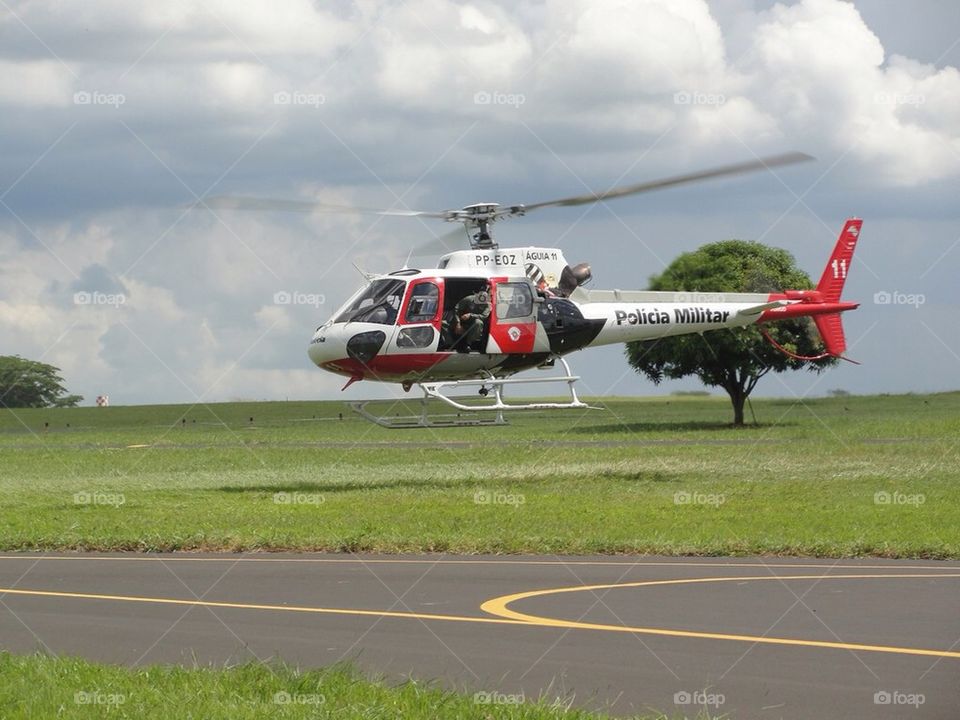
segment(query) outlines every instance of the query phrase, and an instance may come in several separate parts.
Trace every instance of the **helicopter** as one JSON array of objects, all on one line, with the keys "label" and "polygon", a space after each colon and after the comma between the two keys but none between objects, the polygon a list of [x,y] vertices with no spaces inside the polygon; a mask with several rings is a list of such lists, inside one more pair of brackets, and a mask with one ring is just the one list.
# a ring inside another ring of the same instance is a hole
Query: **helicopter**
[{"label": "helicopter", "polygon": [[[805,153],[792,152],[592,193],[526,205],[502,205],[489,201],[445,211],[383,210],[291,200],[230,196],[211,197],[196,204],[207,209],[361,213],[437,219],[464,225],[470,248],[442,254],[435,267],[363,275],[367,282],[314,332],[306,349],[310,360],[319,368],[348,378],[343,391],[362,379],[400,384],[406,392],[416,384],[423,393],[419,416],[378,416],[366,409],[369,401],[349,403],[365,419],[386,427],[426,427],[506,423],[504,412],[591,407],[580,399],[566,355],[585,348],[758,324],[767,340],[794,359],[845,358],[846,343],[840,314],[860,305],[840,299],[863,221],[855,217],[847,219],[815,289],[790,289],[768,293],[713,293],[586,289],[593,273],[587,262],[571,266],[560,249],[543,247],[499,247],[493,236],[494,223],[546,208],[594,203],[690,183],[770,169],[814,159]],[[818,329],[825,350],[821,355],[802,357],[781,346],[762,328],[766,323],[810,316]],[[542,383],[565,383],[568,395],[563,401],[505,401],[506,387]],[[553,368],[559,363],[562,373],[545,377],[513,377],[524,370]],[[457,412],[440,416],[428,413],[428,400],[440,400]],[[462,389],[477,390],[479,397],[467,398],[449,393]]]}]

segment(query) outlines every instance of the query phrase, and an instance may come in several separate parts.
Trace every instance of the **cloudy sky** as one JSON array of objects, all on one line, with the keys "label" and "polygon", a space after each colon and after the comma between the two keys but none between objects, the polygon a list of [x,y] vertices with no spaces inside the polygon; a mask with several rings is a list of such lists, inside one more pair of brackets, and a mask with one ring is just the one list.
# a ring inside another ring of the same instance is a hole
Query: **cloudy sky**
[{"label": "cloudy sky", "polygon": [[[397,208],[440,209],[481,201],[533,202],[795,149],[817,156],[815,163],[588,207],[552,210],[500,225],[500,243],[561,246],[570,262],[590,261],[596,287],[640,288],[679,253],[724,238],[754,239],[788,249],[816,279],[846,216],[866,219],[846,294],[864,305],[845,317],[851,356],[864,364],[764,379],[757,394],[814,397],[836,387],[859,393],[957,389],[960,363],[960,206],[960,4],[952,2],[683,0],[390,1],[212,0],[162,2],[0,0],[0,353],[45,360],[62,368],[70,390],[88,398],[107,392],[115,404],[235,399],[340,398],[341,379],[312,368],[304,352],[310,335],[361,282],[355,268],[385,272],[403,265],[411,248],[449,229],[411,219],[186,211],[184,206],[210,194],[250,194]],[[619,346],[577,354],[571,359],[592,394],[648,394],[698,386],[692,381],[654,387],[627,369]],[[314,294],[313,304],[283,305],[273,301],[278,292]],[[383,396],[391,391],[371,383],[350,388],[350,397]]]}]

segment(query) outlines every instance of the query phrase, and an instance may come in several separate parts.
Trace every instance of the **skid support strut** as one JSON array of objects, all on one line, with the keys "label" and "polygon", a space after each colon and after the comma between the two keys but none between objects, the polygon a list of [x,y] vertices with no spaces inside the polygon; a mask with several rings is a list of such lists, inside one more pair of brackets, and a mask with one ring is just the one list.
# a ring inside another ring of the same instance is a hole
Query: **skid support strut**
[{"label": "skid support strut", "polygon": [[[565,359],[557,358],[565,371],[563,375],[544,378],[499,378],[491,374],[481,378],[417,383],[425,395],[420,399],[421,411],[420,415],[402,416],[376,416],[367,409],[368,401],[349,403],[352,409],[366,419],[384,427],[393,428],[428,427],[446,427],[507,424],[504,412],[510,411],[560,409],[583,409],[592,407],[578,399],[575,384],[580,377],[573,375]],[[509,403],[504,400],[504,387],[545,383],[566,383],[569,396],[568,400],[556,402],[519,402]],[[465,402],[465,398],[446,395],[445,391],[462,388],[478,388],[483,401]],[[428,411],[429,400],[439,400],[457,411],[453,414],[431,415]]]}]

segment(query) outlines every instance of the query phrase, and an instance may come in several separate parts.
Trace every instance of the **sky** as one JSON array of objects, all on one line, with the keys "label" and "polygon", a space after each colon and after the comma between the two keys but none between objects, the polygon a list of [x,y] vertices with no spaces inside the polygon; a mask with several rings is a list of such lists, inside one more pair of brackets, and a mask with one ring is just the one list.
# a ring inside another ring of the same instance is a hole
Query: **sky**
[{"label": "sky", "polygon": [[[222,0],[152,3],[99,0],[69,3],[0,0],[0,351],[59,366],[70,392],[121,404],[271,399],[350,399],[393,396],[394,387],[362,382],[341,393],[343,379],[313,368],[305,353],[310,336],[362,282],[361,273],[435,264],[436,258],[410,258],[411,249],[450,229],[439,221],[352,215],[190,211],[198,199],[221,194],[256,195],[398,209],[442,210],[478,202],[531,203],[793,150],[812,154],[817,162],[583,207],[547,210],[498,225],[499,243],[561,247],[570,263],[591,262],[594,288],[641,288],[680,253],[723,238],[755,240],[787,249],[816,281],[846,217],[861,216],[865,222],[844,296],[863,305],[845,316],[850,362],[819,374],[800,372],[764,377],[755,395],[812,398],[836,389],[859,393],[956,390],[960,352],[960,206],[960,4],[953,2],[680,0],[394,1]],[[656,387],[628,368],[620,346],[576,352],[569,358],[588,395],[653,395],[700,387],[696,380],[670,381]]]}]

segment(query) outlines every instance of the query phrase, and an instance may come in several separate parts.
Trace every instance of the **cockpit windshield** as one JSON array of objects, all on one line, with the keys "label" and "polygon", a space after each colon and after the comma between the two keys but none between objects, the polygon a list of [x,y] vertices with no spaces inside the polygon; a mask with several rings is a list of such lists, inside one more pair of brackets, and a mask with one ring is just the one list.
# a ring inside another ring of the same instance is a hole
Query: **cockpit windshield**
[{"label": "cockpit windshield", "polygon": [[365,289],[335,318],[334,322],[365,322],[391,325],[395,323],[403,297],[407,281],[398,279],[380,279],[374,281]]}]

